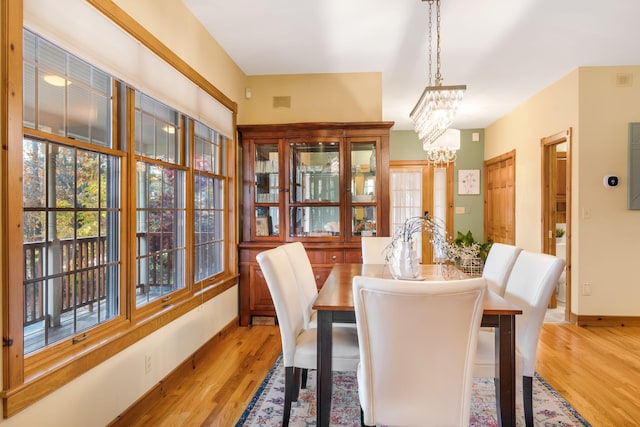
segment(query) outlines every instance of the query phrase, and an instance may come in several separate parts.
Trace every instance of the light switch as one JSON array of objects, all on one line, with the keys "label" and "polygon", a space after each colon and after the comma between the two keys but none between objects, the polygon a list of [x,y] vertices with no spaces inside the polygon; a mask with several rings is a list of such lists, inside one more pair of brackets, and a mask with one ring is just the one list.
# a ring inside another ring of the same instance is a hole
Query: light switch
[{"label": "light switch", "polygon": [[465,214],[466,210],[464,206],[456,206],[455,209],[455,214]]}]

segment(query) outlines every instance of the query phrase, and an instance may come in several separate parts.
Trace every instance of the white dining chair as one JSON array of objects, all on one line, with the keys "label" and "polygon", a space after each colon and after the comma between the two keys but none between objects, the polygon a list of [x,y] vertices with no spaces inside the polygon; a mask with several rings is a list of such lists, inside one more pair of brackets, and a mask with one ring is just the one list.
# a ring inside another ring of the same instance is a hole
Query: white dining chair
[{"label": "white dining chair", "polygon": [[299,290],[300,301],[304,317],[304,328],[316,327],[317,323],[317,311],[312,309],[313,304],[318,293],[316,278],[306,250],[301,242],[292,242],[281,246],[286,252],[294,272]]},{"label": "white dining chair", "polygon": [[[285,369],[285,382],[283,426],[287,426],[289,422],[292,401],[296,400],[300,385],[300,369],[315,369],[317,358],[317,328],[305,328],[299,288],[296,282],[296,277],[285,248],[277,247],[259,253],[256,258],[268,286],[275,308],[282,342],[283,362]],[[359,360],[356,328],[333,327],[333,370],[340,371],[355,371]]]},{"label": "white dining chair", "polygon": [[363,264],[386,264],[384,249],[392,242],[392,237],[362,237],[361,239]]},{"label": "white dining chair", "polygon": [[403,281],[357,276],[353,280],[353,295],[360,352],[360,362],[357,373],[358,390],[363,425],[446,426],[463,426],[469,424],[474,360],[477,338],[483,312],[483,298],[487,285],[484,278],[476,278],[454,281]]},{"label": "white dining chair", "polygon": [[[516,318],[516,368],[517,376],[522,376],[524,410],[526,426],[533,426],[532,387],[538,342],[546,311],[549,301],[565,264],[564,260],[550,255],[522,250],[516,260],[505,287],[504,298],[508,301],[520,307],[524,313]],[[482,330],[479,335],[474,372],[475,377],[495,377],[495,334],[491,331]]]},{"label": "white dining chair", "polygon": [[482,276],[487,280],[489,289],[503,297],[508,277],[518,256],[522,249],[512,245],[501,243],[493,243],[486,258],[483,270]]}]

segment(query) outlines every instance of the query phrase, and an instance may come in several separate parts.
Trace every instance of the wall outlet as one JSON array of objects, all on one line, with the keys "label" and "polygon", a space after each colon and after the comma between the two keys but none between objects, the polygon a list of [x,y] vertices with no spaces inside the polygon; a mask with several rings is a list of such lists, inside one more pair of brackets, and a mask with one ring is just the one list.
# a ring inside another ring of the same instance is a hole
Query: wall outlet
[{"label": "wall outlet", "polygon": [[146,355],[145,356],[145,374],[149,374],[151,372],[152,366],[152,361],[151,356],[152,355],[148,354]]},{"label": "wall outlet", "polygon": [[592,284],[588,283],[584,283],[583,286],[583,296],[591,296],[592,294]]}]

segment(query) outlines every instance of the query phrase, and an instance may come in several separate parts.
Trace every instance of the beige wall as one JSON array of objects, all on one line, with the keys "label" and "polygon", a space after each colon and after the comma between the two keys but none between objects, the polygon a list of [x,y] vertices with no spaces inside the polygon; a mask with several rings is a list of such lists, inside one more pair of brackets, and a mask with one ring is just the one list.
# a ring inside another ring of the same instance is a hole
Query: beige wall
[{"label": "beige wall", "polygon": [[[322,122],[341,121],[378,121],[382,119],[382,80],[381,73],[342,73],[338,74],[267,75],[253,76],[247,77],[247,87],[251,92],[251,97],[240,105],[243,110],[242,120],[237,121],[242,124],[288,123],[316,121]],[[290,97],[290,107],[274,107],[274,97]]]},{"label": "beige wall", "polygon": [[[516,149],[516,244],[528,250],[541,251],[540,217],[541,213],[541,153],[540,142],[541,138],[555,134],[571,127],[576,130],[578,122],[578,72],[572,72],[547,88],[543,90],[515,109],[486,128],[485,133],[485,159],[489,159]],[[578,139],[574,134],[574,142]]]},{"label": "beige wall", "polygon": [[[578,175],[578,192],[580,203],[573,216],[580,227],[580,239],[578,243],[580,267],[577,274],[576,284],[592,283],[592,296],[582,296],[579,291],[581,315],[601,315],[640,316],[640,281],[633,268],[638,265],[640,232],[640,211],[627,210],[628,175],[627,171],[628,129],[629,122],[640,122],[640,66],[627,67],[589,67],[580,69],[579,85],[580,89],[580,169]],[[613,174],[620,176],[620,185],[615,188],[604,188],[603,176]],[[616,84],[617,76],[626,74],[632,77],[632,86],[620,86]],[[582,211],[590,211],[590,218],[585,218]]]},{"label": "beige wall", "polygon": [[[638,258],[637,242],[640,237],[640,212],[626,210],[628,122],[640,121],[640,67],[583,67],[573,71],[536,95],[488,127],[485,132],[485,160],[516,148],[516,244],[530,250],[540,251],[541,247],[541,159],[540,139],[569,128],[573,128],[572,219],[572,311],[579,315],[628,316],[640,316],[640,307],[637,303],[640,293],[640,288],[634,275],[629,273]],[[618,174],[621,183],[617,188],[607,189],[601,184],[606,174]],[[635,83],[628,87],[616,87],[616,75],[630,72]],[[592,284],[592,296],[582,296],[582,286],[585,282]],[[590,218],[585,218],[584,211],[590,211]]]}]

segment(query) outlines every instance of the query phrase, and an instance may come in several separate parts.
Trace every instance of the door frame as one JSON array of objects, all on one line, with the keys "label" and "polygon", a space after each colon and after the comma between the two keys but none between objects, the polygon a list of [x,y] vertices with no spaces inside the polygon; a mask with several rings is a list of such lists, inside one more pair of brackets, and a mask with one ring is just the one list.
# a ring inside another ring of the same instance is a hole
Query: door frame
[{"label": "door frame", "polygon": [[565,182],[566,204],[566,229],[565,233],[566,249],[565,283],[566,285],[565,320],[570,322],[571,314],[571,240],[571,204],[572,146],[572,127],[568,129],[541,139],[541,199],[541,215],[542,221],[541,232],[542,252],[555,254],[555,245],[556,241],[555,232],[555,223],[556,206],[553,200],[555,196],[552,192],[555,187],[554,181],[556,177],[552,175],[555,170],[556,148],[559,144],[566,143],[566,171]]}]

